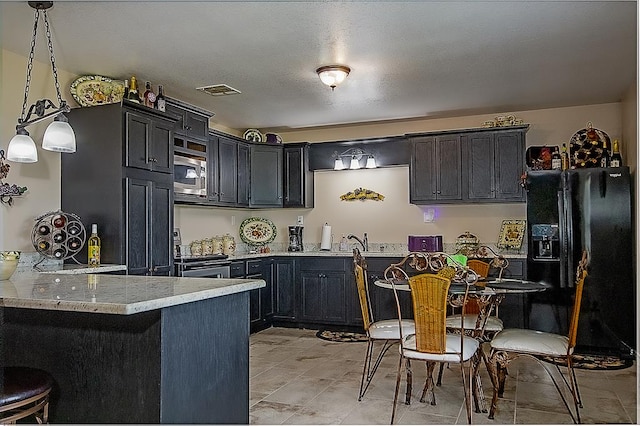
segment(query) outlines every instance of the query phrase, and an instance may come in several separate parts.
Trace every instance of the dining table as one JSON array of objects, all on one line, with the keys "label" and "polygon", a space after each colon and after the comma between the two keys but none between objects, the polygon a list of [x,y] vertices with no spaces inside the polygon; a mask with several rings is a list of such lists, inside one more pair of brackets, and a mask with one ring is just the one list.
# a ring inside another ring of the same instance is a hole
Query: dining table
[{"label": "dining table", "polygon": [[[495,312],[500,304],[508,294],[522,294],[542,292],[552,287],[547,283],[522,279],[482,277],[471,283],[453,279],[448,291],[448,302],[454,308],[460,308],[463,303],[465,293],[470,297],[475,298],[479,309],[474,329],[465,330],[465,333],[481,341],[485,341],[484,327],[490,315]],[[374,285],[383,288],[402,291],[411,291],[407,279],[389,278],[383,278],[374,281]],[[481,383],[477,381],[475,392],[478,398],[477,402],[478,410],[484,413],[488,412]],[[481,350],[482,360],[487,364],[486,354]],[[475,369],[479,365],[474,365]]]}]

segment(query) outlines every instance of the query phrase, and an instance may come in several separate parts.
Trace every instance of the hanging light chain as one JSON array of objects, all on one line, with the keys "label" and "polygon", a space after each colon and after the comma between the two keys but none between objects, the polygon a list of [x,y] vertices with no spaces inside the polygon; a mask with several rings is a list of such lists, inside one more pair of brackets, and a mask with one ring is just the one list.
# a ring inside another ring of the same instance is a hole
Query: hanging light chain
[{"label": "hanging light chain", "polygon": [[27,68],[27,75],[26,79],[24,96],[21,114],[19,121],[19,123],[23,123],[27,107],[29,88],[30,90],[31,75],[33,64],[34,55],[36,42],[37,29],[39,18],[39,12],[40,12],[37,8],[34,15],[34,21],[33,34],[32,38],[30,51]]},{"label": "hanging light chain", "polygon": [[62,106],[64,102],[61,95],[59,82],[58,81],[57,69],[55,63],[55,59],[54,55],[50,29],[46,8],[43,12],[44,22],[45,22],[46,34],[52,67],[56,91],[59,104]]}]

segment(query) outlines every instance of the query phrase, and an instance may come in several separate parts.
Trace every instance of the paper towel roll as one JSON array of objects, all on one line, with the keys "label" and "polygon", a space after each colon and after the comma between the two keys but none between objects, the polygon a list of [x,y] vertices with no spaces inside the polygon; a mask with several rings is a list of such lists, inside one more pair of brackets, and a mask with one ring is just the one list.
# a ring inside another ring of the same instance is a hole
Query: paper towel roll
[{"label": "paper towel roll", "polygon": [[326,223],[323,226],[322,230],[321,245],[320,249],[322,250],[331,251],[332,241],[331,226]]}]

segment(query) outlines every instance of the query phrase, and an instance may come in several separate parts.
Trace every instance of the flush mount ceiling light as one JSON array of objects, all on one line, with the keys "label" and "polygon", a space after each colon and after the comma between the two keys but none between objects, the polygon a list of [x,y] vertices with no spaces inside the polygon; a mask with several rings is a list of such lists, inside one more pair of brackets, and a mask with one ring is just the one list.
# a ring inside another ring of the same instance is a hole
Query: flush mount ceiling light
[{"label": "flush mount ceiling light", "polygon": [[327,66],[323,66],[317,69],[316,72],[323,83],[328,86],[334,91],[335,87],[344,81],[351,71],[349,67],[341,65],[329,65]]},{"label": "flush mount ceiling light", "polygon": [[[47,150],[59,152],[76,152],[76,146],[75,135],[64,113],[70,112],[70,108],[61,96],[57,73],[49,23],[47,14],[47,10],[53,6],[53,2],[43,1],[32,1],[27,3],[35,10],[34,25],[30,51],[27,68],[27,73],[22,110],[16,128],[16,135],[11,140],[7,149],[7,160],[17,162],[30,163],[38,161],[36,145],[26,129],[27,126],[40,122],[48,118],[54,117],[54,121],[49,125],[44,134],[42,147]],[[45,26],[49,52],[57,97],[60,106],[56,106],[50,99],[42,99],[31,105],[27,114],[27,105],[37,34],[37,30],[40,14],[42,14]],[[54,110],[48,112],[49,108]]]},{"label": "flush mount ceiling light", "polygon": [[361,168],[360,161],[365,155],[367,159],[365,164],[365,168],[372,169],[377,167],[375,159],[373,154],[368,153],[359,148],[350,148],[340,154],[334,152],[335,161],[334,162],[334,170],[341,170],[346,169],[344,160],[343,162],[343,157],[346,157],[349,162],[349,170],[356,170]]}]

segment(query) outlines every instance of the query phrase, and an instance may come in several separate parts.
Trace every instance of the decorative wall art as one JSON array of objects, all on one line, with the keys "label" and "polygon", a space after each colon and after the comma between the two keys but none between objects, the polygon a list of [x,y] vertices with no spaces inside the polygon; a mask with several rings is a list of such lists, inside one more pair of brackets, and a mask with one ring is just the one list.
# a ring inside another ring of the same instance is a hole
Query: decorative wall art
[{"label": "decorative wall art", "polygon": [[370,200],[379,201],[383,201],[385,197],[381,194],[367,189],[361,188],[357,188],[352,191],[344,194],[339,197],[343,201],[353,201],[358,200],[363,201]]},{"label": "decorative wall art", "polygon": [[21,196],[26,190],[27,192],[27,187],[23,187],[13,184],[5,183],[3,179],[6,179],[10,169],[10,165],[5,162],[5,151],[0,149],[0,202],[1,202],[10,206],[13,204],[13,196]]},{"label": "decorative wall art", "polygon": [[525,220],[503,220],[498,240],[497,247],[504,249],[520,249],[522,244],[523,238],[525,231]]}]

